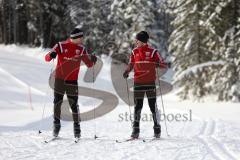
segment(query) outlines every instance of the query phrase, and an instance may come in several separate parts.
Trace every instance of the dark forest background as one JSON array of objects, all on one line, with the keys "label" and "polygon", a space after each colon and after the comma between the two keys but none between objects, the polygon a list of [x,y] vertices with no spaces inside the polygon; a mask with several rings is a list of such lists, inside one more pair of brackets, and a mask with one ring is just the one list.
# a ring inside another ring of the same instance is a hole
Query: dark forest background
[{"label": "dark forest background", "polygon": [[51,48],[56,42],[64,40],[69,37],[70,32],[75,26],[83,29],[85,33],[85,45],[89,48],[93,48],[98,55],[106,54],[126,62],[129,60],[123,55],[129,55],[133,46],[134,35],[141,30],[145,30],[149,32],[151,39],[149,43],[160,51],[163,58],[172,62],[175,73],[173,85],[179,89],[179,96],[183,99],[200,99],[209,95],[217,95],[219,101],[240,101],[240,0],[134,0],[43,0],[39,1],[33,0],[0,0],[0,43],[5,44],[27,45],[33,47]]}]

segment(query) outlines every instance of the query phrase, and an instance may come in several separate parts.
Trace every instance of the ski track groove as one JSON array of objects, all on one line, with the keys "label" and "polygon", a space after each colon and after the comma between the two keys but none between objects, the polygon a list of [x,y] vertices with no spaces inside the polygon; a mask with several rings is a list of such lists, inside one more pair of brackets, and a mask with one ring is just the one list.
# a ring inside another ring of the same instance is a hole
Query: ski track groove
[{"label": "ski track groove", "polygon": [[[207,131],[208,124],[207,122],[203,120],[203,124],[199,133],[195,138],[207,148],[207,153],[210,153],[214,159],[218,160],[222,160],[216,155],[215,154],[211,148],[209,147],[208,143],[204,140],[203,135],[207,134],[206,133],[206,129]],[[204,157],[208,156],[207,155],[207,154],[202,158],[206,159]]]},{"label": "ski track groove", "polygon": [[[222,160],[216,155],[215,154],[211,148],[210,148],[208,144],[203,138],[197,137],[196,138],[197,140],[204,145],[207,149],[207,153],[210,153],[215,160]],[[207,156],[206,154],[205,157]]]},{"label": "ski track groove", "polygon": [[[205,160],[210,159],[209,156],[213,159],[218,160],[238,160],[234,156],[234,154],[231,154],[225,146],[221,142],[217,140],[214,134],[217,127],[217,123],[212,120],[207,121],[203,121],[201,128],[196,132],[200,134],[188,140],[195,140],[199,143],[205,146],[206,151],[201,151],[201,155],[200,159]],[[9,159],[16,159],[15,155],[18,155],[18,159],[29,159],[34,154],[31,152],[37,151],[42,149],[50,146],[54,148],[57,147],[59,150],[64,149],[64,150],[70,147],[74,147],[76,150],[76,144],[72,141],[64,141],[60,141],[56,143],[52,143],[48,146],[43,145],[38,143],[40,139],[46,136],[42,136],[41,138],[33,139],[27,135],[24,139],[20,139],[19,146],[14,146],[14,140],[9,139],[10,137],[6,135],[7,140],[4,138],[0,138],[0,140],[7,145],[12,152],[5,158]],[[126,147],[130,146],[127,144],[123,144],[125,147],[121,148],[124,149],[127,155],[121,155],[123,159],[142,159],[137,155],[152,146],[147,144],[143,144],[143,146],[137,147],[135,151],[129,151]],[[174,155],[170,158],[176,160],[181,159],[180,157],[184,155],[187,150],[192,148],[192,143],[189,141],[190,145],[183,146],[181,145],[175,147]],[[49,150],[45,150],[40,154],[48,154]],[[61,153],[65,155],[69,154],[67,150]],[[22,135],[14,135],[15,138],[22,137]],[[161,149],[156,146],[154,149],[154,147],[151,149],[160,150]],[[54,149],[49,148],[51,152]],[[187,159],[191,159],[190,155]],[[67,139],[71,140],[68,137]],[[92,141],[91,143],[95,144]],[[132,143],[129,144],[132,146]],[[195,159],[195,155],[194,156]]]},{"label": "ski track groove", "polygon": [[[229,152],[228,151],[224,146],[224,144],[221,144],[213,135],[215,132],[216,128],[216,124],[215,120],[209,120],[209,122],[203,121],[203,125],[201,131],[200,131],[198,136],[197,137],[198,141],[199,141],[205,145],[208,149],[207,149],[209,153],[211,153],[214,158],[218,160],[237,160],[234,155],[233,155]],[[210,143],[212,144],[209,144]]]},{"label": "ski track groove", "polygon": [[205,121],[203,121],[203,124],[199,133],[198,136],[203,135],[207,125],[207,122]]},{"label": "ski track groove", "polygon": [[218,149],[219,150],[223,153],[224,153],[225,156],[228,157],[229,160],[237,160],[234,155],[233,155],[226,149],[224,145],[220,143],[217,139],[212,136],[211,135],[210,139],[216,146]]}]

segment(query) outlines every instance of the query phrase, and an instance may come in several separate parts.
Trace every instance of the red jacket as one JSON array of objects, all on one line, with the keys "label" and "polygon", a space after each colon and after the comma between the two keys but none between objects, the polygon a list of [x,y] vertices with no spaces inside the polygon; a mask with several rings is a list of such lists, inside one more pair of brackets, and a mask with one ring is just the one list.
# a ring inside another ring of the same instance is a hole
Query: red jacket
[{"label": "red jacket", "polygon": [[148,46],[150,45],[144,45],[144,46],[133,49],[132,53],[130,57],[130,62],[128,66],[128,72],[130,72],[133,68],[134,70],[134,82],[137,84],[150,84],[155,83],[156,77],[156,66],[160,66],[160,68],[166,68],[166,65],[160,55],[157,50],[150,47]]},{"label": "red jacket", "polygon": [[89,58],[88,53],[84,46],[80,45],[77,45],[71,42],[70,39],[69,39],[64,42],[60,42],[53,47],[52,51],[49,52],[45,57],[45,61],[50,62],[52,59],[50,55],[52,52],[56,52],[58,57],[56,70],[55,74],[55,78],[66,80],[78,80],[78,76],[80,68],[81,61],[83,60],[83,62],[88,66],[86,67],[91,67],[94,65]]}]

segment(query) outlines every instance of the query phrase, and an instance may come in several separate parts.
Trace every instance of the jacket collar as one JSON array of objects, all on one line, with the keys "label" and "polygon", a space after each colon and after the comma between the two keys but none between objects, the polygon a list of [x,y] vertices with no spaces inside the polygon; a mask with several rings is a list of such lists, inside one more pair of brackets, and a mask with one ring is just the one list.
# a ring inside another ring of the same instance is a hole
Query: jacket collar
[{"label": "jacket collar", "polygon": [[137,48],[140,50],[144,50],[150,46],[147,44],[146,44],[140,47]]},{"label": "jacket collar", "polygon": [[141,49],[148,48],[149,46],[150,45],[146,44],[140,47],[137,48]]}]

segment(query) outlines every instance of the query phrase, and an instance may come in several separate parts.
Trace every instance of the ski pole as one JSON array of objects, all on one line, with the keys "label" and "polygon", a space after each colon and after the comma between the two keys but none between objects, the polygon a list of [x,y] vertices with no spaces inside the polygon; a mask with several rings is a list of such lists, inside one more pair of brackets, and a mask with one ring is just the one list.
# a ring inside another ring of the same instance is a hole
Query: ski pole
[{"label": "ski pole", "polygon": [[[45,115],[46,103],[47,99],[46,101],[47,97],[48,93],[49,93],[50,87],[48,87],[47,90],[46,94],[44,98],[44,103],[42,112],[41,121],[39,127],[38,135],[39,134],[43,133],[42,132],[41,130],[43,121]],[[53,66],[50,71],[50,77],[53,71],[54,65],[54,59],[53,62]]]},{"label": "ski pole", "polygon": [[130,115],[131,127],[133,127],[133,123],[131,118],[132,112],[131,114],[130,104],[130,100],[129,89],[128,80],[126,79],[127,95],[128,95],[128,106]]},{"label": "ski pole", "polygon": [[[96,113],[95,109],[96,109],[94,104],[94,121],[95,119],[94,128],[94,139],[97,139],[98,138],[96,134],[96,126],[97,128],[96,123]],[[94,89],[95,75],[94,68],[95,68],[93,64],[93,89]],[[94,90],[93,92],[93,97],[94,95]]]},{"label": "ski pole", "polygon": [[165,121],[164,119],[165,123],[165,127],[168,138],[170,136],[168,132],[167,124],[166,119],[165,109],[162,95],[162,91],[160,83],[160,79],[158,78],[160,78],[158,73],[158,69],[157,72],[157,76],[159,87],[161,100],[163,112],[163,114],[165,117],[164,116]]},{"label": "ski pole", "polygon": [[[94,127],[94,139],[100,138],[96,135],[96,129],[97,127],[96,122],[95,118],[96,120],[96,108],[94,104],[94,122],[95,120]],[[93,90],[94,88],[95,76],[95,64],[93,64]],[[95,51],[91,54],[94,56],[95,55]],[[93,91],[93,98],[94,96],[94,90]]]}]

